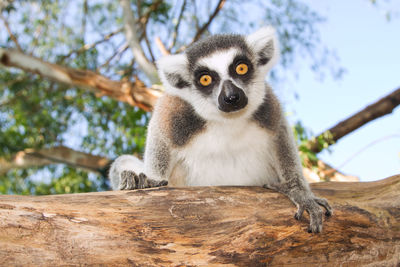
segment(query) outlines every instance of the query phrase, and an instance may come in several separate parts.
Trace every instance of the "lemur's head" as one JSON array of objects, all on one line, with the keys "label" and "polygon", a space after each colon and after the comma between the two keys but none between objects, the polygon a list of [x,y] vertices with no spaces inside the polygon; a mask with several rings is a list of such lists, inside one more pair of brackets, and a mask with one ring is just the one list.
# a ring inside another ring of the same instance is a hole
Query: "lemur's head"
[{"label": "lemur's head", "polygon": [[158,61],[159,73],[167,93],[179,96],[190,103],[200,115],[207,119],[229,118],[253,113],[262,102],[265,94],[265,87],[264,80],[267,73],[277,61],[279,52],[277,39],[274,29],[267,26],[248,36],[234,35],[215,35],[204,39],[192,45],[182,54],[167,56]]}]

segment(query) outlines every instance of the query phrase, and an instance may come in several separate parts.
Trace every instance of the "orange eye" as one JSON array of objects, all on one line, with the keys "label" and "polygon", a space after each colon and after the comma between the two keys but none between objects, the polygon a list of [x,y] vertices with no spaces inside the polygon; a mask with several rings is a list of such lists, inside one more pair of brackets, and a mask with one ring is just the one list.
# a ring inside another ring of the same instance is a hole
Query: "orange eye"
[{"label": "orange eye", "polygon": [[202,86],[206,86],[210,85],[212,81],[212,77],[209,75],[202,75],[199,80],[199,81]]},{"label": "orange eye", "polygon": [[242,63],[238,65],[237,65],[236,69],[236,73],[240,75],[243,75],[247,73],[248,71],[248,66],[246,64]]}]

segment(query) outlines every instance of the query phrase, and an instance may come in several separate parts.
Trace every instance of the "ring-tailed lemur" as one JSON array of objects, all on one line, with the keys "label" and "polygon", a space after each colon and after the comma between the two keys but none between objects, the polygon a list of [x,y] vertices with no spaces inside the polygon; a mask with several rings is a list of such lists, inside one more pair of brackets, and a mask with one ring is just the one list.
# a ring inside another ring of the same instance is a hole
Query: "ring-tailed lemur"
[{"label": "ring-tailed lemur", "polygon": [[265,76],[278,59],[278,42],[273,28],[265,27],[248,36],[234,35],[215,35],[195,43],[182,54],[167,56],[158,61],[159,74],[165,87],[165,93],[158,101],[149,124],[144,159],[144,163],[132,156],[124,155],[116,159],[110,170],[110,177],[113,189],[134,189],[166,185],[175,186],[256,185],[276,190],[288,196],[298,207],[295,218],[299,220],[305,209],[310,215],[309,232],[322,232],[322,212],[320,205],[326,209],[326,216],[332,215],[332,209],[326,200],[314,196],[302,174],[302,170],[293,136],[276,97],[265,80]]}]

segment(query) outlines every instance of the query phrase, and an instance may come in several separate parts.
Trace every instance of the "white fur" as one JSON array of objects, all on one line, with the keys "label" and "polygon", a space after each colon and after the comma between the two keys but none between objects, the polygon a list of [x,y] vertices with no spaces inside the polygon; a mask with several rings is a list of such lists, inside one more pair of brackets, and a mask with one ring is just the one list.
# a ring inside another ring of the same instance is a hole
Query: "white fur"
[{"label": "white fur", "polygon": [[[237,48],[230,48],[230,49],[218,51],[204,58],[199,60],[199,64],[217,72],[221,79],[218,89],[213,91],[212,96],[203,96],[193,85],[193,88],[178,89],[169,84],[165,76],[165,72],[169,71],[173,72],[177,72],[184,78],[190,81],[192,80],[186,72],[187,68],[185,64],[187,64],[186,57],[182,55],[176,55],[164,57],[157,63],[160,69],[160,76],[165,86],[165,91],[172,95],[178,96],[191,103],[195,110],[199,114],[208,121],[220,121],[231,120],[232,117],[236,118],[236,114],[232,113],[228,114],[219,110],[218,107],[218,96],[222,89],[222,81],[229,79],[234,83],[237,83],[228,74],[228,67],[232,62],[233,58],[240,52]],[[258,70],[255,74],[256,78],[248,87],[237,84],[236,85],[244,90],[248,98],[248,104],[244,109],[239,111],[243,117],[250,117],[262,102],[265,91],[265,87],[264,78],[267,73],[261,73]]]},{"label": "white fur", "polygon": [[269,139],[268,133],[253,122],[238,119],[231,123],[209,123],[205,132],[195,138],[189,144],[178,151],[177,156],[178,164],[182,164],[183,168],[187,170],[186,185],[191,186],[230,185],[248,185],[261,186],[269,182],[274,182],[278,177],[273,167],[275,159],[269,152],[273,150],[272,144]]},{"label": "white fur", "polygon": [[278,40],[275,29],[272,27],[268,26],[262,28],[251,34],[246,37],[246,40],[250,47],[253,51],[261,51],[269,41],[272,41],[273,45],[273,51],[272,56],[268,63],[264,66],[259,68],[261,70],[266,73],[267,72],[278,62],[280,53]]}]

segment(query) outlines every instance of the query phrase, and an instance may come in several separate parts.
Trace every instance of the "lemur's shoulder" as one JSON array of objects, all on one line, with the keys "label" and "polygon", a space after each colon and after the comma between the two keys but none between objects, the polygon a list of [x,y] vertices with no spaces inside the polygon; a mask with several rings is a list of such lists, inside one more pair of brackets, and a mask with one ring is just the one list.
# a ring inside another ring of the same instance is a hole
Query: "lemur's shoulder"
[{"label": "lemur's shoulder", "polygon": [[253,114],[252,119],[262,128],[273,132],[277,132],[281,124],[284,119],[281,106],[279,100],[273,92],[271,88],[266,84],[266,94],[264,95],[263,102],[261,103]]},{"label": "lemur's shoulder", "polygon": [[206,125],[206,121],[198,115],[191,104],[179,97],[167,94],[164,94],[158,101],[153,116],[154,124],[157,125],[158,131],[161,131],[171,144],[178,147],[186,145],[194,136],[205,130]]}]

